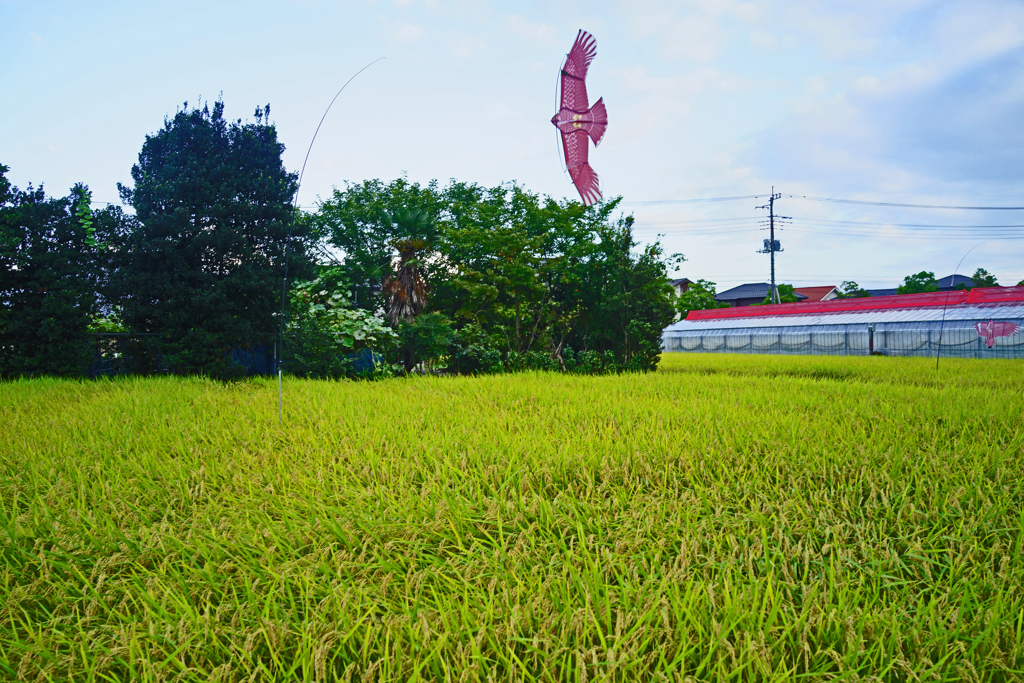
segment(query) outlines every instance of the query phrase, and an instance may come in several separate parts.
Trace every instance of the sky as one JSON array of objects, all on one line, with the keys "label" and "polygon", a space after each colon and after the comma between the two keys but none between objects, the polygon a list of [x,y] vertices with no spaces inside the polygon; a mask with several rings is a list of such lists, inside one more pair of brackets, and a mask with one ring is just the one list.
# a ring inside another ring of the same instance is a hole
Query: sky
[{"label": "sky", "polygon": [[793,218],[778,231],[777,280],[799,286],[836,285],[849,279],[865,287],[895,287],[909,274],[925,270],[940,276],[986,268],[1005,286],[1024,280],[1024,211],[900,207],[893,204],[987,207],[1024,207],[1024,2],[1005,1],[858,0],[854,2],[700,0],[688,3],[662,0],[514,2],[420,0],[249,2],[63,2],[0,0],[0,158],[15,185],[44,184],[48,193],[63,196],[76,181],[89,185],[97,202],[118,202],[117,182],[129,183],[142,142],[181,107],[223,98],[228,118],[252,120],[255,108],[269,103],[290,171],[299,171],[323,112],[343,83],[367,64],[384,57],[351,81],[328,114],[309,156],[298,202],[309,209],[348,182],[404,176],[415,182],[455,179],[491,186],[511,181],[555,198],[579,198],[563,168],[551,119],[556,110],[558,68],[581,27],[596,36],[597,54],[586,81],[592,101],[603,96],[609,112],[607,136],[589,155],[606,198],[621,196],[641,242],[660,240],[667,252],[686,254],[677,276],[715,281],[719,291],[741,283],[768,281],[769,257],[756,253],[765,238],[763,206],[774,187],[777,214]]}]

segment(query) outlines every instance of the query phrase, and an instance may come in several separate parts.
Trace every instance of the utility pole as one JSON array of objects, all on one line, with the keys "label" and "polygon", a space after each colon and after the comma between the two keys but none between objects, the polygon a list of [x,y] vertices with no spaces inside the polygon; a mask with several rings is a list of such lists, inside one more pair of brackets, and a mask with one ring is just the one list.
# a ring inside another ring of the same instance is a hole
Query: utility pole
[{"label": "utility pole", "polygon": [[[770,233],[770,238],[764,241],[763,249],[758,251],[758,253],[770,253],[770,272],[771,276],[770,287],[770,303],[781,303],[775,279],[775,253],[783,251],[780,242],[776,240],[774,235],[775,223],[777,219],[781,222],[785,220],[791,220],[791,217],[777,216],[774,213],[774,201],[781,198],[781,193],[775,193],[773,187],[769,199],[769,203],[755,208],[769,210],[769,217],[767,222]],[[761,221],[762,225],[767,221]]]}]

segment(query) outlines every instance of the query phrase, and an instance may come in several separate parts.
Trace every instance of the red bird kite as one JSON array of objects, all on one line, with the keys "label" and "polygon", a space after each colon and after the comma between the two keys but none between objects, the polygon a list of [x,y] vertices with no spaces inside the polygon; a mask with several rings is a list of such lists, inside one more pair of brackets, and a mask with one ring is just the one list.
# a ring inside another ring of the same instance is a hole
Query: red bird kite
[{"label": "red bird kite", "polygon": [[596,147],[604,136],[608,120],[603,98],[598,100],[593,107],[589,106],[585,80],[588,68],[596,55],[596,42],[592,35],[580,29],[576,40],[562,67],[560,81],[561,86],[560,109],[551,121],[560,130],[566,163],[570,175],[585,205],[595,204],[601,197],[598,177],[588,163],[588,137],[592,139]]},{"label": "red bird kite", "polygon": [[986,345],[991,349],[995,344],[996,337],[1007,337],[1013,335],[1019,330],[1019,326],[1014,323],[1001,321],[997,322],[991,320],[987,322],[980,322],[975,325],[978,335],[986,340]]}]

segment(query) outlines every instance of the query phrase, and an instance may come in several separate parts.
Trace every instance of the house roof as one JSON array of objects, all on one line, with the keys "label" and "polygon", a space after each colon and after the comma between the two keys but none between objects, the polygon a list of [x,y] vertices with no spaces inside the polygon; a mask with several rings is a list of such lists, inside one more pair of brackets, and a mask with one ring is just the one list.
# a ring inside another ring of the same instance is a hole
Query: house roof
[{"label": "house roof", "polygon": [[894,296],[898,294],[898,288],[882,288],[880,289],[870,289],[864,290],[869,293],[871,297],[878,298],[876,297]]},{"label": "house roof", "polygon": [[806,302],[815,302],[823,300],[826,296],[835,290],[836,286],[814,286],[812,287],[802,287],[794,289],[795,293],[804,295],[807,297]]},{"label": "house roof", "polygon": [[[739,299],[754,298],[764,299],[768,294],[770,287],[769,283],[747,283],[727,290],[716,295],[716,299],[720,301],[730,301]],[[798,293],[796,297],[800,300],[806,299],[807,297]]]},{"label": "house roof", "polygon": [[675,279],[670,280],[670,285],[674,287],[678,286],[681,284],[692,284],[692,281],[687,278],[681,278]]},{"label": "house roof", "polygon": [[974,286],[973,280],[969,277],[958,274],[954,274],[939,279],[936,281],[938,288],[953,288],[958,285],[963,284],[970,288]]}]

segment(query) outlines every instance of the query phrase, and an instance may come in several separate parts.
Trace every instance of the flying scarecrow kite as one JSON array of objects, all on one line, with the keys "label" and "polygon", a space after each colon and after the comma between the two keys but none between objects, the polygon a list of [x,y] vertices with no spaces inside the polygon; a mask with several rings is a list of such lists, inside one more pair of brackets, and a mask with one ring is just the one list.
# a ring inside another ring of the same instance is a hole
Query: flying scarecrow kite
[{"label": "flying scarecrow kite", "polygon": [[597,175],[588,163],[588,136],[597,147],[603,137],[607,126],[607,114],[602,97],[590,108],[585,81],[587,71],[596,54],[596,41],[590,33],[580,30],[574,44],[561,69],[560,78],[560,109],[551,122],[560,130],[567,169],[585,205],[595,204],[602,196]]},{"label": "flying scarecrow kite", "polygon": [[1018,332],[1020,327],[1014,323],[1006,321],[997,322],[993,320],[986,322],[979,322],[974,326],[979,336],[985,339],[987,347],[991,348],[994,347],[997,338],[1012,336]]}]

